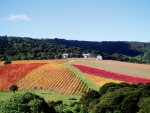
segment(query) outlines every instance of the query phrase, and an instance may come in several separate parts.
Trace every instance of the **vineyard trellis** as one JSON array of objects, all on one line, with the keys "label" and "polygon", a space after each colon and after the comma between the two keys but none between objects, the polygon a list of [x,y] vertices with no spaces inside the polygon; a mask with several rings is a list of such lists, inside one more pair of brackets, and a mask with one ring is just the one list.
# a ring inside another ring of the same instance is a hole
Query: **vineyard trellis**
[{"label": "vineyard trellis", "polygon": [[41,89],[45,90],[49,90],[57,93],[69,95],[76,95],[84,93],[82,92],[87,92],[89,89],[87,85],[82,81],[71,71],[66,67],[62,65],[57,63],[53,63],[51,62],[37,68],[29,73],[24,77],[17,82],[18,88],[19,86],[19,91],[33,90],[37,90]]},{"label": "vineyard trellis", "polygon": [[141,83],[145,83],[143,84],[150,82],[150,79],[142,78],[131,76],[126,75],[117,73],[115,73],[104,70],[99,69],[86,66],[80,65],[71,65],[75,67],[84,73],[90,74],[103,77],[107,78],[111,78],[112,79],[121,81],[135,84]]},{"label": "vineyard trellis", "polygon": [[22,78],[29,72],[40,66],[46,64],[44,63],[32,63],[28,64],[8,64],[0,68],[0,90],[7,90],[10,85],[15,83]]}]

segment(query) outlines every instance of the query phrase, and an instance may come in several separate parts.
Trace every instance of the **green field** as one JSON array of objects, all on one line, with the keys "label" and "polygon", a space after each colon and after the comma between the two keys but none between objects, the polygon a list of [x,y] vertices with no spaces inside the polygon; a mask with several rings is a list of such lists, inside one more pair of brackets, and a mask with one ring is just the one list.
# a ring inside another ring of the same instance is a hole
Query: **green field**
[{"label": "green field", "polygon": [[[29,91],[36,94],[42,97],[47,101],[55,101],[62,100],[63,102],[64,103],[69,104],[76,101],[78,102],[81,97],[81,95],[63,95],[49,91],[45,90],[38,90],[34,91]],[[4,101],[8,99],[15,94],[12,92],[0,92],[0,101]],[[78,100],[69,100],[69,98],[75,98]],[[22,93],[26,93],[24,92],[16,92],[16,94]]]}]

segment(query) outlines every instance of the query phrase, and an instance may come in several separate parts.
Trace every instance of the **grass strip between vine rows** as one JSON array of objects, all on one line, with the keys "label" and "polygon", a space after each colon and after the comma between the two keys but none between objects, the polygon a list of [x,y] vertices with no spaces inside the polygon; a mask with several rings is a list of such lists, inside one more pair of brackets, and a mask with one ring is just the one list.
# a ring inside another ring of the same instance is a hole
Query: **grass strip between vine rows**
[{"label": "grass strip between vine rows", "polygon": [[66,65],[64,63],[64,67],[65,66],[69,69],[78,77],[85,83],[86,83],[89,88],[97,91],[99,90],[99,86],[97,85],[93,82],[85,75],[83,74],[85,73],[83,73],[79,70],[72,66]]}]

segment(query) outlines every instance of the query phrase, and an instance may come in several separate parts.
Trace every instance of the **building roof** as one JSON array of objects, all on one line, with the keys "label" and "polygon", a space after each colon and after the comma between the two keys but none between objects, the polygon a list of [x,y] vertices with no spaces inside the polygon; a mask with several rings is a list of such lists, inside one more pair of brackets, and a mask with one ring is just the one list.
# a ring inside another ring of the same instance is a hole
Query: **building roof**
[{"label": "building roof", "polygon": [[63,55],[70,55],[67,53],[65,53],[61,55],[65,56]]},{"label": "building roof", "polygon": [[93,54],[90,53],[85,53],[87,54],[83,54],[83,56],[89,56]]}]

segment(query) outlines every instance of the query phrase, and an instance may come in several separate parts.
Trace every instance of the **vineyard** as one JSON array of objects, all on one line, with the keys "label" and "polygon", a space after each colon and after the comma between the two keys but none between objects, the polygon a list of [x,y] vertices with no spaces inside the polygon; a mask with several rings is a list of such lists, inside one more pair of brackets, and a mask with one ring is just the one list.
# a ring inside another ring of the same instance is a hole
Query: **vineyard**
[{"label": "vineyard", "polygon": [[15,83],[22,78],[29,72],[42,65],[44,65],[44,63],[33,63],[29,64],[9,64],[4,66],[0,68],[0,90],[4,90],[8,88],[10,85]]},{"label": "vineyard", "polygon": [[[101,81],[97,80],[102,77],[109,78],[109,79],[113,79],[115,81],[107,80],[110,82],[114,82],[119,83],[119,81],[122,82],[120,81],[124,82],[133,83],[133,84],[144,83],[144,84],[148,82],[150,82],[150,79],[142,78],[135,77],[131,76],[129,76],[122,74],[115,73],[107,71],[94,68],[80,65],[72,65],[75,67],[82,71],[82,72],[90,75],[90,78],[94,80],[94,83],[95,81],[98,85],[100,83],[97,83]],[[103,82],[102,79],[101,82]],[[105,81],[104,84],[106,83]]]},{"label": "vineyard", "polygon": [[86,76],[99,86],[103,86],[105,84],[110,82],[119,83],[123,82],[125,81],[121,81],[114,79],[108,78],[100,76],[95,76],[97,75],[85,73]]},{"label": "vineyard", "polygon": [[76,94],[81,94],[83,92],[87,92],[89,90],[86,84],[82,81],[76,76],[70,70],[64,66],[60,64],[54,63],[49,63],[47,64],[42,66],[29,73],[23,78],[18,81],[17,84],[19,86],[19,90],[21,91],[26,90],[39,90],[43,89],[44,90],[48,90],[62,94],[71,95]]},{"label": "vineyard", "polygon": [[47,90],[55,92],[60,94],[71,95],[79,95],[83,93],[83,92],[87,92],[89,89],[87,85],[81,80],[71,71],[66,67],[59,63],[61,63],[65,61],[63,60],[54,60],[45,62],[47,61],[42,62],[38,61],[26,61],[22,62],[20,61],[16,62],[15,60],[12,64],[2,66],[0,69],[1,74],[0,75],[0,90],[7,91],[10,85],[15,83],[19,88],[19,91],[23,91],[40,90]]},{"label": "vineyard", "polygon": [[[142,83],[144,84],[150,81],[149,72],[150,74],[150,66],[148,65],[130,64],[121,62],[111,61],[98,61],[82,59],[63,59],[59,60],[39,60],[17,61],[13,61],[12,64],[4,65],[1,64],[0,69],[0,91],[8,91],[10,85],[15,84],[19,87],[18,91],[31,91],[42,90],[51,91],[59,94],[68,95],[80,95],[84,92],[88,92],[90,88],[91,89],[98,90],[100,86],[102,86],[106,83],[112,82],[117,83],[126,82],[135,84]],[[140,69],[140,74],[139,72]]]},{"label": "vineyard", "polygon": [[150,79],[150,65],[142,64],[131,63],[123,62],[116,61],[110,60],[105,60],[97,61],[92,59],[90,60],[74,60],[71,62],[68,63],[71,65],[73,64],[80,65],[91,67],[98,69],[107,71],[111,72],[116,73],[127,75],[141,78],[145,78]]}]

